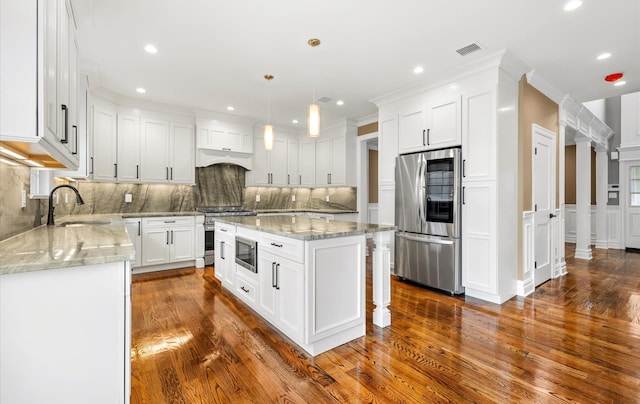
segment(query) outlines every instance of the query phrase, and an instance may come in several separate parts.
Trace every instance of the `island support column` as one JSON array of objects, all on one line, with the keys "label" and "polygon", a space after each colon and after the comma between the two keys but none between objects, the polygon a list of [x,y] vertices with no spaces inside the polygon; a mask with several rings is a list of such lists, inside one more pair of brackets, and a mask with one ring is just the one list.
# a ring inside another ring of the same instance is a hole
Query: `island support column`
[{"label": "island support column", "polygon": [[391,323],[391,314],[388,308],[390,301],[390,275],[391,253],[390,249],[391,239],[393,231],[382,231],[380,232],[375,232],[373,238],[374,243],[373,258],[373,302],[375,306],[373,313],[373,323],[380,327],[388,327]]}]

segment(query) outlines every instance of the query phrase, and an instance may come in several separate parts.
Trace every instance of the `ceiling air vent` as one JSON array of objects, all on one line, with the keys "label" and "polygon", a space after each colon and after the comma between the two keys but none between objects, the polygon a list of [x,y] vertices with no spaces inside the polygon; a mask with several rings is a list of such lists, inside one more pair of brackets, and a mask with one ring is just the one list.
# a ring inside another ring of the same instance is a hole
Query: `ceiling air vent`
[{"label": "ceiling air vent", "polygon": [[324,96],[319,98],[316,100],[320,102],[326,103],[332,100],[332,98]]},{"label": "ceiling air vent", "polygon": [[472,43],[468,45],[456,50],[456,52],[460,54],[461,56],[465,56],[478,51],[482,49],[481,48],[477,43]]}]

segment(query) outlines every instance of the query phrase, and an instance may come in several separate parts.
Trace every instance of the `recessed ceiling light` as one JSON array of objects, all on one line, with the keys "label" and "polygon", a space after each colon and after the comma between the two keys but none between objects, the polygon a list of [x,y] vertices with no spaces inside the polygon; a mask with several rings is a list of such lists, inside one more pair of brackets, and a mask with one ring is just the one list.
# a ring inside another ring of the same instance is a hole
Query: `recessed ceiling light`
[{"label": "recessed ceiling light", "polygon": [[146,90],[144,88],[140,87],[138,88],[136,88],[136,92],[140,93],[141,94],[147,93],[146,92]]},{"label": "recessed ceiling light", "polygon": [[147,53],[154,54],[155,54],[158,52],[156,47],[154,45],[150,44],[149,44],[145,46],[144,49]]},{"label": "recessed ceiling light", "polygon": [[344,101],[342,100],[338,100],[336,103],[336,105],[340,106],[344,105]]},{"label": "recessed ceiling light", "polygon": [[227,106],[227,110],[229,111],[233,111],[236,109],[232,106]]},{"label": "recessed ceiling light", "polygon": [[614,83],[614,86],[621,86],[626,84],[626,81],[618,81]]},{"label": "recessed ceiling light", "polygon": [[582,5],[582,1],[580,0],[571,0],[565,4],[564,9],[566,11],[570,11],[574,10],[578,8]]},{"label": "recessed ceiling light", "polygon": [[292,122],[294,124],[296,124],[300,122],[296,119],[293,119]]},{"label": "recessed ceiling light", "polygon": [[611,58],[611,53],[603,53],[598,56],[597,55],[597,60],[604,60],[609,58],[610,56]]},{"label": "recessed ceiling light", "polygon": [[424,70],[425,69],[421,66],[416,66],[413,70],[414,74],[419,74],[423,72]]}]

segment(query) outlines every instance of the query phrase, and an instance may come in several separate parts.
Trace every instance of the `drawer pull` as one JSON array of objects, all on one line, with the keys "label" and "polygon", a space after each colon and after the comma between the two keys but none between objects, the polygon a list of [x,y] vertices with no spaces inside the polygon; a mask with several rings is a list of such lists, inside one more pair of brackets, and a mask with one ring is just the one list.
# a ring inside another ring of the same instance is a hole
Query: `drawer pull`
[{"label": "drawer pull", "polygon": [[243,286],[242,285],[240,289],[246,293],[249,293],[249,290],[247,289]]},{"label": "drawer pull", "polygon": [[271,245],[275,247],[282,248],[283,246],[283,244],[279,244],[272,242]]},{"label": "drawer pull", "polygon": [[164,223],[176,223],[176,221],[174,220],[165,220]]},{"label": "drawer pull", "polygon": [[227,230],[225,229],[220,228],[219,230],[222,232],[225,232],[226,234]]}]

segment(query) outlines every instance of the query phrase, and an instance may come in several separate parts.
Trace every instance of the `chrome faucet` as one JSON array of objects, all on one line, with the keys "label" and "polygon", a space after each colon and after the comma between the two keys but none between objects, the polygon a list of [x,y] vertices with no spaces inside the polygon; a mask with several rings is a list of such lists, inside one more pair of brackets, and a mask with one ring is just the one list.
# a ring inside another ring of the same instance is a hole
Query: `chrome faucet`
[{"label": "chrome faucet", "polygon": [[83,205],[84,202],[77,189],[70,185],[63,184],[55,187],[51,190],[49,197],[49,203],[48,216],[47,225],[54,225],[54,215],[53,196],[54,192],[58,189],[63,187],[72,189],[76,195],[76,201],[78,205]]}]

